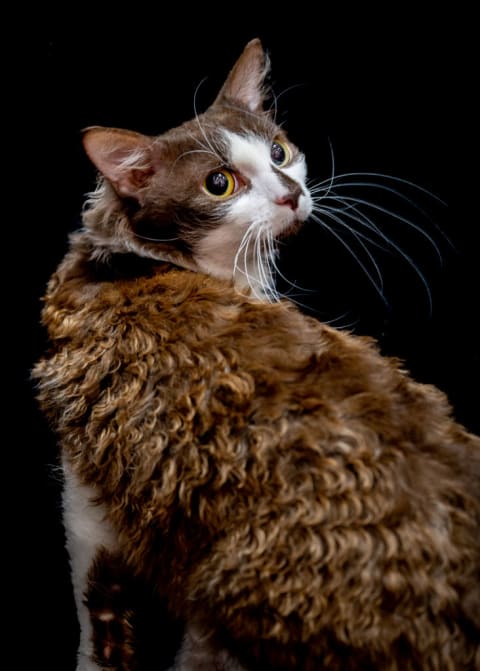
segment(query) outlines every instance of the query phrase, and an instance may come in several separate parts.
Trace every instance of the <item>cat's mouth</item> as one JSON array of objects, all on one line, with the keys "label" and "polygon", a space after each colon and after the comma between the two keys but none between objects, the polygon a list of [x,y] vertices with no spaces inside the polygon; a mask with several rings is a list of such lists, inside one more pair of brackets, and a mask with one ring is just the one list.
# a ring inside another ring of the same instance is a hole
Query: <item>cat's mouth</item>
[{"label": "cat's mouth", "polygon": [[279,227],[279,232],[274,236],[279,240],[291,237],[297,233],[311,214],[312,208],[311,200],[309,194],[304,193],[300,197],[296,208],[289,211],[288,213],[284,212],[284,218]]}]

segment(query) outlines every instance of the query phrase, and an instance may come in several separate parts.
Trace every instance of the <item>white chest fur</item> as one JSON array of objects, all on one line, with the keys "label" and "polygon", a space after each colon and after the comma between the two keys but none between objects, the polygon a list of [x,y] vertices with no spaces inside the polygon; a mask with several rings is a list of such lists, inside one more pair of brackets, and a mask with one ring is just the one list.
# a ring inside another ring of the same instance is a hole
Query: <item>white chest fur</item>
[{"label": "white chest fur", "polygon": [[81,484],[73,473],[65,459],[63,463],[64,481],[63,504],[63,514],[66,537],[66,544],[70,559],[71,571],[71,576],[80,628],[80,640],[78,652],[77,671],[100,671],[100,667],[92,660],[92,626],[89,612],[84,603],[88,580],[88,575],[97,554],[102,547],[114,551],[116,547],[115,534],[105,518],[105,511],[100,505],[93,503],[95,492],[92,488]]}]

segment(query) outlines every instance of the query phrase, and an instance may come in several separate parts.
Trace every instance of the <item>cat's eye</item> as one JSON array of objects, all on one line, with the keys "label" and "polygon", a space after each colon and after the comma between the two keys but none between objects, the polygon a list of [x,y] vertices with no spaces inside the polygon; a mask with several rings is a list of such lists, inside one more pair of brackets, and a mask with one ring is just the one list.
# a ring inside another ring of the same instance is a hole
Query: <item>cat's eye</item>
[{"label": "cat's eye", "polygon": [[274,164],[281,167],[287,164],[290,158],[290,151],[288,145],[285,143],[277,140],[272,143],[271,148],[271,158]]},{"label": "cat's eye", "polygon": [[224,198],[229,196],[234,192],[236,185],[236,181],[234,176],[228,169],[224,169],[220,170],[217,170],[210,173],[205,180],[204,187],[209,194],[219,198]]}]

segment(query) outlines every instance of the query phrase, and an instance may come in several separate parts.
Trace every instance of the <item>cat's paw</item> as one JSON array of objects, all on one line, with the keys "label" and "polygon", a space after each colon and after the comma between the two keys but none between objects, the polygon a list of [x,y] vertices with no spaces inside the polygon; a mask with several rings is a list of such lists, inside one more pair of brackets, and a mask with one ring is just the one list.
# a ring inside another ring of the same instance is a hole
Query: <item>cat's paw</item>
[{"label": "cat's paw", "polygon": [[91,669],[129,669],[134,666],[134,614],[136,610],[135,584],[121,557],[103,550],[97,556],[96,560],[89,573],[89,588],[86,595],[85,604],[88,610],[91,629],[90,644],[92,648],[92,656],[99,666]]}]

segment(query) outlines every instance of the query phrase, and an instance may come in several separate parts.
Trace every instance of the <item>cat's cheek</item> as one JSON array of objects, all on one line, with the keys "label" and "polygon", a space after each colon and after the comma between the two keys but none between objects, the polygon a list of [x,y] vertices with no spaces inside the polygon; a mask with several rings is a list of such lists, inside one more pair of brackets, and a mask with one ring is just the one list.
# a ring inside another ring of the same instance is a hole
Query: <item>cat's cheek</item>
[{"label": "cat's cheek", "polygon": [[312,199],[309,193],[301,196],[299,201],[298,216],[300,222],[304,222],[312,214],[313,208],[313,204]]}]

